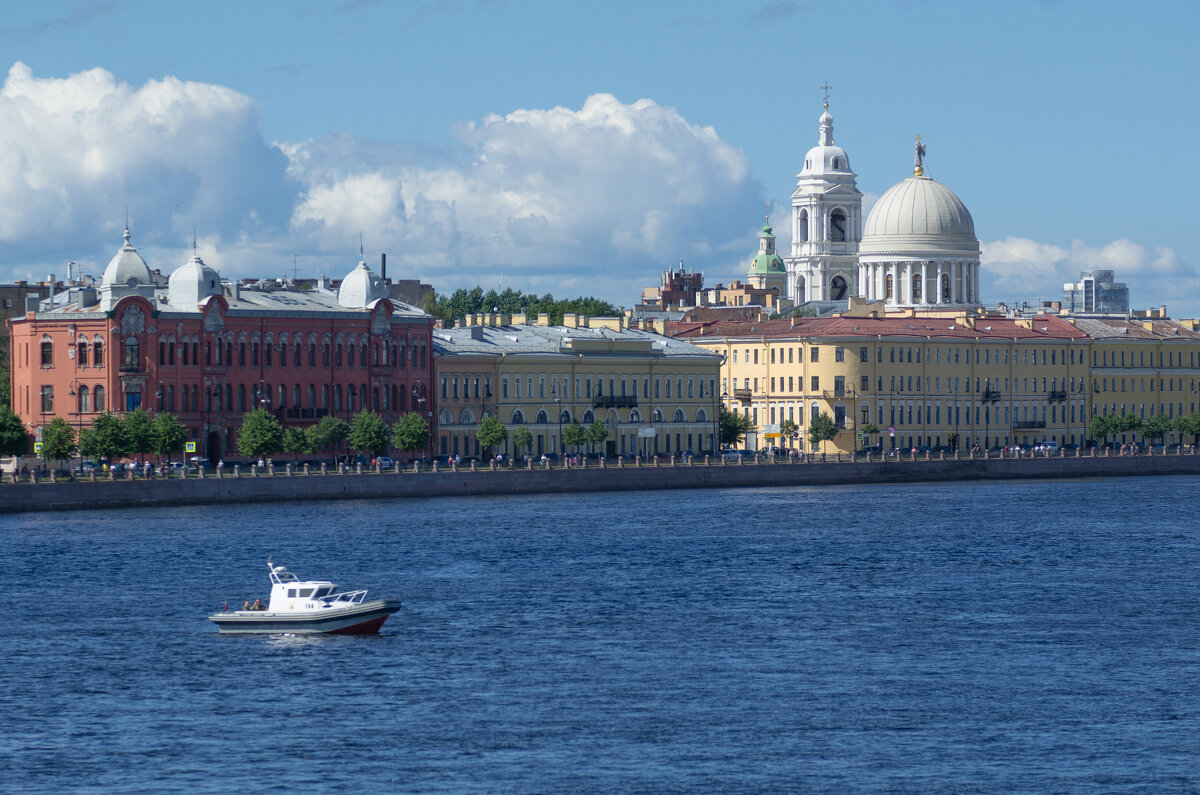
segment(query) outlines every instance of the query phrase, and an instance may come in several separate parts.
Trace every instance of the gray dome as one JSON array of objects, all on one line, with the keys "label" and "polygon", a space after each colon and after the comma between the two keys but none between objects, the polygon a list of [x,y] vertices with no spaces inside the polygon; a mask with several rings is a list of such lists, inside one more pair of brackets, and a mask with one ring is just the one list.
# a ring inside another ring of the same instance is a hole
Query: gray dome
[{"label": "gray dome", "polygon": [[132,287],[153,284],[153,275],[150,269],[130,242],[131,236],[127,226],[124,232],[124,245],[112,259],[105,269],[102,279],[102,286],[117,287]]},{"label": "gray dome", "polygon": [[922,257],[928,254],[930,258],[959,255],[979,255],[980,248],[974,232],[973,219],[964,204],[949,188],[925,176],[914,176],[899,183],[884,193],[873,207],[865,223],[860,252],[864,256],[897,254]]},{"label": "gray dome", "polygon": [[356,268],[342,280],[338,294],[338,302],[342,307],[363,309],[367,307],[376,300],[388,297],[390,292],[388,286],[380,276],[369,269],[364,261],[360,261]]},{"label": "gray dome", "polygon": [[168,283],[168,303],[175,308],[194,310],[206,297],[222,293],[221,280],[217,271],[204,263],[198,255],[194,255],[190,260],[172,273]]}]

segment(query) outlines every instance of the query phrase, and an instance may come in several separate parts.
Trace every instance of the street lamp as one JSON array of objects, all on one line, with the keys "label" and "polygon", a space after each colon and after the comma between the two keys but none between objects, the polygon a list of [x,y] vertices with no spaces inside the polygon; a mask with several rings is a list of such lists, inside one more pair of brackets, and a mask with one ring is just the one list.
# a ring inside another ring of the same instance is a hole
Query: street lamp
[{"label": "street lamp", "polygon": [[557,386],[557,380],[558,376],[556,374],[555,379],[551,384],[551,393],[556,405],[556,411],[558,419],[558,433],[556,446],[560,449],[558,451],[561,456],[565,452],[561,437],[562,425],[561,396],[558,395]]},{"label": "street lamp", "polygon": [[[418,413],[424,413],[424,405],[426,401],[420,384],[413,386],[412,394],[414,403],[418,406]],[[430,420],[429,427],[430,432],[429,445],[433,445],[434,441],[433,438],[431,417],[433,416],[431,411],[428,416]]]}]

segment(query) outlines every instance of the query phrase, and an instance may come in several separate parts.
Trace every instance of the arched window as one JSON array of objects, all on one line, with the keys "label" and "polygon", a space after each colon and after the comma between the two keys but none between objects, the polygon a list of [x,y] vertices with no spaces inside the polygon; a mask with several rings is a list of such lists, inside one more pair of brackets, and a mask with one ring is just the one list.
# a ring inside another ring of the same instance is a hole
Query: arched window
[{"label": "arched window", "polygon": [[674,413],[673,418],[673,422],[680,423],[687,422],[683,410],[677,408]]},{"label": "arched window", "polygon": [[629,422],[640,422],[640,414],[637,409],[631,409],[629,415]]},{"label": "arched window", "polygon": [[510,424],[517,425],[523,424],[524,420],[522,412],[519,410],[514,410],[511,417]]},{"label": "arched window", "polygon": [[80,340],[77,344],[77,358],[78,366],[85,367],[88,365],[87,354],[88,346],[86,340]]},{"label": "arched window", "polygon": [[78,407],[79,412],[91,412],[91,396],[89,388],[85,385],[80,387],[78,395],[79,396]]},{"label": "arched window", "polygon": [[802,303],[807,300],[805,291],[806,285],[805,279],[802,277],[796,277],[794,297],[797,303]]},{"label": "arched window", "polygon": [[301,389],[299,384],[295,384],[293,387],[292,406],[296,408],[301,408]]},{"label": "arched window", "polygon": [[98,412],[102,412],[106,410],[105,391],[104,387],[97,385],[94,390],[94,410]]},{"label": "arched window", "polygon": [[560,414],[560,422],[564,424],[568,424],[571,422],[571,418],[570,413],[567,409],[563,409]]},{"label": "arched window", "polygon": [[923,285],[922,276],[919,274],[913,274],[912,279],[912,299],[913,303],[920,303],[922,300],[922,291]]},{"label": "arched window", "polygon": [[306,407],[310,409],[315,408],[315,386],[311,384],[307,386],[307,400]]},{"label": "arched window", "polygon": [[943,274],[941,278],[942,296],[942,301],[946,303],[950,302],[950,278],[948,274]]},{"label": "arched window", "polygon": [[846,298],[847,286],[846,280],[839,275],[834,277],[831,283],[831,296],[832,300],[842,300]]},{"label": "arched window", "polygon": [[836,157],[832,159],[832,166],[833,170],[838,170],[840,167],[840,159]]},{"label": "arched window", "polygon": [[439,414],[439,423],[444,426],[450,425],[454,424],[452,414],[446,409],[442,409]]},{"label": "arched window", "polygon": [[889,274],[885,276],[885,299],[890,301],[893,297],[893,276]]},{"label": "arched window", "polygon": [[798,226],[798,231],[801,243],[806,243],[809,239],[809,215],[807,210],[802,210],[799,217]]},{"label": "arched window", "polygon": [[104,350],[104,345],[103,341],[97,339],[93,341],[93,365],[96,367],[101,367],[104,363],[104,358],[103,354]]},{"label": "arched window", "polygon": [[651,421],[657,423],[663,422],[663,415],[660,409],[655,409],[652,413]]},{"label": "arched window", "polygon": [[467,408],[463,408],[460,413],[459,419],[459,423],[463,425],[471,425],[475,423],[474,415],[471,410]]},{"label": "arched window", "polygon": [[41,367],[53,367],[53,344],[49,337],[43,336],[41,343]]},{"label": "arched window", "polygon": [[591,425],[594,421],[594,416],[591,410],[586,410],[583,416],[583,424]]},{"label": "arched window", "polygon": [[539,410],[535,422],[537,424],[549,424],[548,416],[545,410]]},{"label": "arched window", "polygon": [[836,209],[831,213],[830,220],[830,238],[831,242],[846,242],[846,218],[844,212],[840,209]]},{"label": "arched window", "polygon": [[707,421],[707,416],[705,410],[702,408],[697,410],[695,417],[695,421],[698,423],[702,423]]}]

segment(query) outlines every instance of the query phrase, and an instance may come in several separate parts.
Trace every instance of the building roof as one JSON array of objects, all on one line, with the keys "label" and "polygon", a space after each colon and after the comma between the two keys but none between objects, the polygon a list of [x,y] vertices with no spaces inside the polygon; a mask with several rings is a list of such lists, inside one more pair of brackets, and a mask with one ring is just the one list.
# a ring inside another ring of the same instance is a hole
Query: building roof
[{"label": "building roof", "polygon": [[693,340],[774,338],[817,337],[886,337],[891,338],[983,340],[987,339],[1006,340],[1016,339],[1061,341],[1087,338],[1086,332],[1060,318],[1051,316],[1041,316],[1026,320],[984,317],[967,319],[960,317],[895,317],[873,318],[843,317],[793,318],[754,322],[738,321],[699,323],[668,323],[668,333],[680,338]]},{"label": "building roof", "polygon": [[513,325],[503,326],[472,326],[438,330],[432,334],[435,356],[463,354],[472,355],[539,356],[558,355],[575,358],[582,353],[602,354],[608,356],[655,356],[715,359],[718,355],[684,341],[637,329],[617,331],[606,328],[579,328],[563,326]]}]

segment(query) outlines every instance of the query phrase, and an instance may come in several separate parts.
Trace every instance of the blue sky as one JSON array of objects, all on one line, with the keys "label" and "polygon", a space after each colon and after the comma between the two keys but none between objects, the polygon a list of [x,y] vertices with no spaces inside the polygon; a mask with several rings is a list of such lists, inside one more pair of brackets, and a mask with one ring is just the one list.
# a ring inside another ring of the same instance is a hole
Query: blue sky
[{"label": "blue sky", "polygon": [[846,148],[868,202],[911,173],[913,136],[927,142],[928,174],[956,191],[973,214],[984,251],[982,294],[987,302],[1055,298],[1080,269],[1113,267],[1138,308],[1166,303],[1174,316],[1200,316],[1200,232],[1190,219],[1198,170],[1195,32],[1200,15],[1194,3],[1036,2],[606,2],[156,2],[87,0],[11,5],[0,22],[0,69],[8,72],[0,96],[0,279],[41,278],[73,259],[97,274],[118,247],[127,207],[135,240],[153,267],[169,271],[185,261],[195,228],[203,257],[226,276],[279,276],[297,256],[301,272],[341,276],[357,262],[360,231],[370,263],[386,250],[391,276],[421,279],[445,290],[482,284],[564,295],[593,294],[627,306],[681,258],[713,282],[743,276],[766,204],[780,232],[803,155],[816,141],[823,82],[830,82],[836,141]]}]

